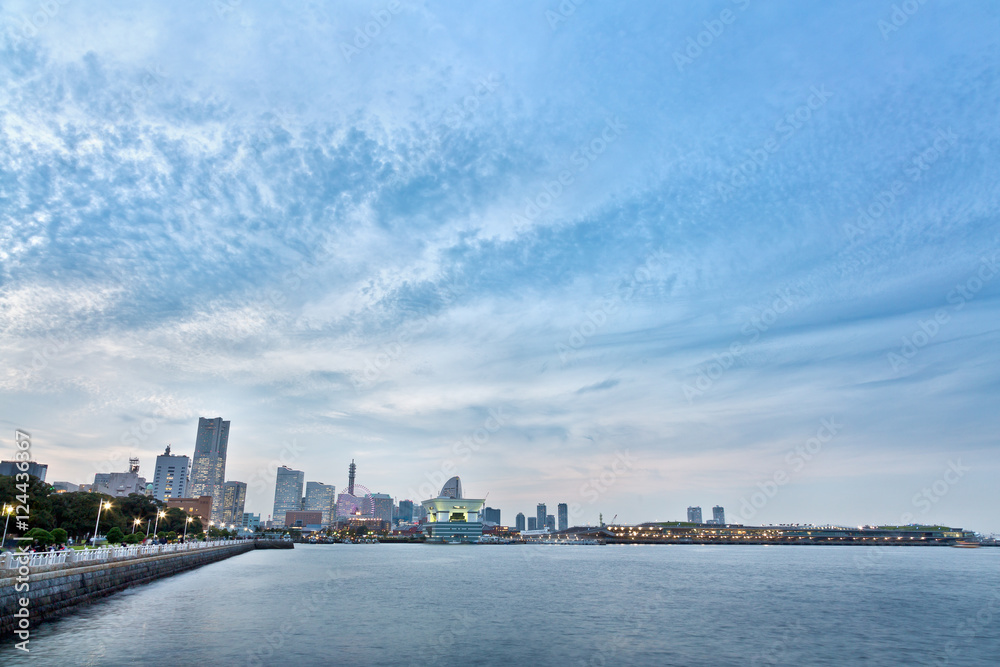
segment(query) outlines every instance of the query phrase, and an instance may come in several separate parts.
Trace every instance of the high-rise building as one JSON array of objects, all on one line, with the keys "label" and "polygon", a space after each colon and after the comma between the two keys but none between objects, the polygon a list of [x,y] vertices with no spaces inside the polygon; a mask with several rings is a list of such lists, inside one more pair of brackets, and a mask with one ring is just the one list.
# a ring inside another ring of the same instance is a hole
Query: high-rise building
[{"label": "high-rise building", "polygon": [[393,502],[390,495],[381,493],[375,493],[371,495],[371,500],[373,507],[373,516],[378,519],[383,520],[391,524],[393,508]]},{"label": "high-rise building", "polygon": [[414,502],[411,500],[403,500],[399,502],[398,509],[398,520],[401,522],[412,522],[414,519]]},{"label": "high-rise building", "polygon": [[565,503],[560,503],[557,505],[558,525],[558,530],[562,531],[568,529],[568,505]]},{"label": "high-rise building", "polygon": [[229,481],[224,483],[222,492],[223,498],[223,503],[221,519],[222,523],[228,525],[240,525],[244,512],[247,487],[246,483],[238,481]]},{"label": "high-rise building", "polygon": [[546,518],[545,527],[554,532],[556,529],[556,515],[547,515]]},{"label": "high-rise building", "polygon": [[519,512],[515,518],[515,529],[521,532],[525,531],[525,515]]},{"label": "high-rise building", "polygon": [[538,503],[536,510],[536,524],[539,530],[544,529],[546,525],[547,512],[547,508],[545,503]]},{"label": "high-rise building", "polygon": [[319,511],[323,512],[322,525],[329,528],[334,518],[334,514],[336,506],[336,490],[334,485],[330,485],[319,482],[311,481],[306,483],[306,494],[303,503],[303,510],[308,511]]},{"label": "high-rise building", "polygon": [[714,506],[713,509],[713,518],[717,524],[721,525],[725,525],[725,517],[724,508],[721,506]]},{"label": "high-rise building", "polygon": [[222,489],[225,479],[225,471],[230,423],[219,417],[210,419],[206,418],[199,418],[197,435],[188,493],[195,498],[205,495],[213,497],[211,519],[218,522],[222,520]]},{"label": "high-rise building", "polygon": [[302,495],[304,480],[304,472],[292,469],[286,466],[282,466],[277,469],[276,483],[272,519],[274,527],[284,527],[284,516],[286,511],[301,511]]},{"label": "high-rise building", "polygon": [[527,522],[527,530],[532,531],[537,530],[537,517],[528,517]]},{"label": "high-rise building", "polygon": [[[0,475],[10,476],[14,476],[19,473],[26,473],[37,478],[44,483],[47,472],[47,464],[42,464],[31,461],[26,462],[10,461],[0,461]],[[22,471],[20,467],[24,465],[27,462],[27,469]]]},{"label": "high-rise building", "polygon": [[153,483],[153,497],[162,502],[171,497],[187,497],[190,468],[190,458],[185,455],[172,455],[168,444],[164,453],[156,458]]},{"label": "high-rise building", "polygon": [[349,467],[349,480],[347,493],[354,497],[355,494],[355,487],[356,469],[356,465],[353,458]]},{"label": "high-rise building", "polygon": [[695,523],[702,524],[702,511],[701,507],[697,506],[689,506],[687,509],[687,521],[691,523]]},{"label": "high-rise building", "polygon": [[485,507],[483,511],[483,522],[489,522],[496,525],[500,525],[501,521],[501,510],[489,507]]}]

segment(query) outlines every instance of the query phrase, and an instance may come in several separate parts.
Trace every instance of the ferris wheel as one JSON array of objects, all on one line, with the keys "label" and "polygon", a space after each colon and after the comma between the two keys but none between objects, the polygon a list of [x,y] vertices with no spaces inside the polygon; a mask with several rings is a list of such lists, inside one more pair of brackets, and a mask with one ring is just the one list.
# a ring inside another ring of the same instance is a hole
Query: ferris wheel
[{"label": "ferris wheel", "polygon": [[336,508],[336,517],[366,516],[374,516],[374,501],[371,493],[365,486],[358,484],[354,484],[355,494],[345,493],[341,493],[338,498]]}]

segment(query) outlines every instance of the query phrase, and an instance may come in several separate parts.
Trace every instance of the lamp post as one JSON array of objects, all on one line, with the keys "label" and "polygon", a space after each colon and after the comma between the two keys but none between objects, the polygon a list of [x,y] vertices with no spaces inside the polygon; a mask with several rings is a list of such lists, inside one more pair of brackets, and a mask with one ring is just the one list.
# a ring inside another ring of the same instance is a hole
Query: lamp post
[{"label": "lamp post", "polygon": [[5,504],[3,508],[3,513],[6,515],[5,526],[2,540],[0,540],[0,550],[2,550],[3,545],[6,539],[7,530],[9,522],[10,515],[14,512],[14,507],[10,505]]},{"label": "lamp post", "polygon": [[188,524],[189,524],[193,521],[193,517],[187,517],[186,521],[185,522],[184,531],[182,540],[186,543],[186,533]]},{"label": "lamp post", "polygon": [[133,529],[132,533],[134,534],[137,527],[137,526],[141,524],[141,518],[136,518],[134,521]]},{"label": "lamp post", "polygon": [[110,509],[111,505],[110,501],[100,501],[98,509],[97,520],[95,524],[95,531],[93,539],[95,548],[97,545],[97,540],[99,528],[99,522],[102,509]]},{"label": "lamp post", "polygon": [[166,512],[161,510],[157,514],[153,532],[154,534],[154,538],[156,537],[159,518],[166,518]]},{"label": "lamp post", "polygon": [[210,540],[210,531],[214,524],[214,520],[210,520],[208,523],[206,530],[206,541],[205,539],[206,545]]}]

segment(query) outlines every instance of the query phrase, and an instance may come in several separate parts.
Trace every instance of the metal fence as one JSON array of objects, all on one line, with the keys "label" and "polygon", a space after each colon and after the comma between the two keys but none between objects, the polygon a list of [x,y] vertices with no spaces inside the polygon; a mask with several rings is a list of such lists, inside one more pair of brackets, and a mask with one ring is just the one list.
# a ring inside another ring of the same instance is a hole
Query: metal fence
[{"label": "metal fence", "polygon": [[89,548],[78,550],[68,550],[30,553],[3,552],[0,556],[0,570],[11,570],[23,566],[31,568],[61,564],[93,564],[187,551],[244,543],[244,541],[232,540],[213,540],[208,542],[201,541],[167,544],[133,545],[128,546]]}]

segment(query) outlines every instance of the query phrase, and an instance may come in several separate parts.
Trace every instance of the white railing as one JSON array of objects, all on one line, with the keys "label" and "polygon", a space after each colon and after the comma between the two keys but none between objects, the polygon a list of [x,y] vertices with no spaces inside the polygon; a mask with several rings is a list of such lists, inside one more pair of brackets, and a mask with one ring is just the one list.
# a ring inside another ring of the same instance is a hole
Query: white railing
[{"label": "white railing", "polygon": [[[5,552],[0,555],[0,569],[14,569],[26,565],[30,568],[59,564],[83,564],[123,560],[140,557],[149,556],[244,543],[244,541],[230,540],[214,540],[207,542],[196,541],[184,543],[137,545],[110,547],[87,548],[80,550],[69,550],[18,554],[14,552]],[[23,559],[27,556],[27,562]]]}]

